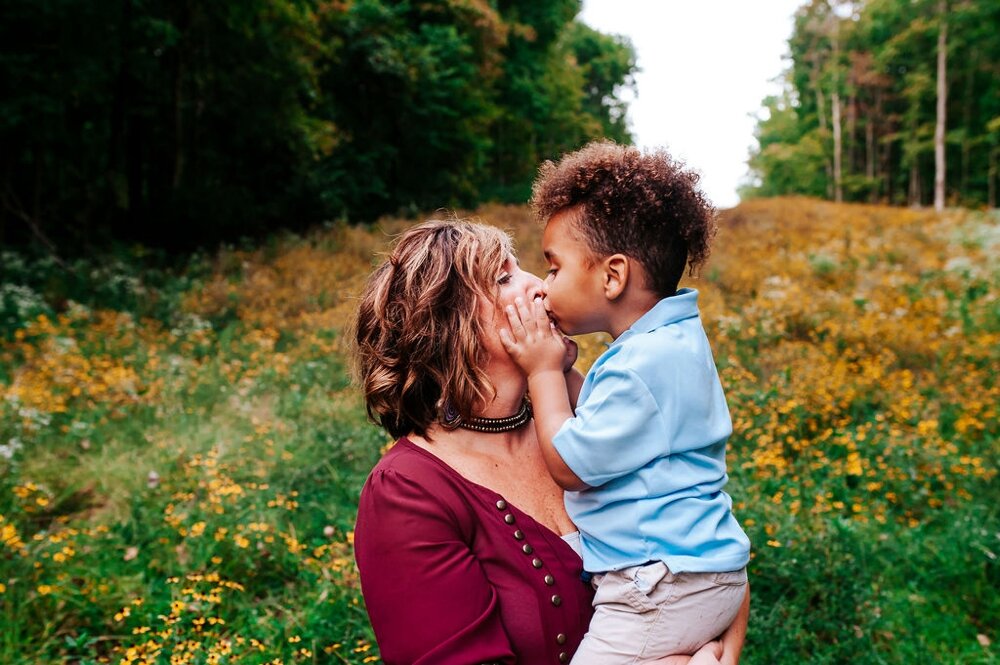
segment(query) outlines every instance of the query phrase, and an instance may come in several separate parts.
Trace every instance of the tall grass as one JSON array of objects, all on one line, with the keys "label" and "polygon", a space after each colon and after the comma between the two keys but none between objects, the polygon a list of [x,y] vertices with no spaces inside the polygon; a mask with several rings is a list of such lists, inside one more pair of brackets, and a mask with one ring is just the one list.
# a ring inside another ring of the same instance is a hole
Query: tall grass
[{"label": "tall grass", "polygon": [[[371,230],[332,227],[305,237],[279,236],[265,246],[191,258],[184,270],[143,269],[150,257],[128,255],[65,267],[6,254],[0,287],[0,641],[0,662],[147,663],[378,663],[378,653],[361,602],[352,555],[352,527],[360,484],[389,441],[368,423],[346,373],[342,333],[372,259],[407,222],[389,219]],[[1000,609],[997,418],[1000,329],[998,218],[984,213],[934,213],[779,198],[746,204],[724,214],[714,256],[696,285],[735,421],[728,462],[737,515],[751,535],[753,608],[744,663],[822,663],[995,662]],[[523,208],[490,206],[477,214],[515,234],[524,266],[540,272],[539,230]],[[601,352],[600,336],[581,338],[583,369]]]}]

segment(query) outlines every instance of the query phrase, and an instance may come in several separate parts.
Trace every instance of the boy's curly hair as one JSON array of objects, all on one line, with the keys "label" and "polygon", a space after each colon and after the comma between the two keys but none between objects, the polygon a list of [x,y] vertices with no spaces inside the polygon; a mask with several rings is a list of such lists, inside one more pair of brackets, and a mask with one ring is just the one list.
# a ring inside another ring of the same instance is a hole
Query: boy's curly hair
[{"label": "boy's curly hair", "polygon": [[661,297],[673,295],[687,264],[691,275],[709,257],[711,241],[716,232],[715,209],[697,187],[699,176],[661,150],[643,154],[639,149],[603,140],[590,143],[578,151],[566,155],[557,163],[548,160],[541,166],[533,187],[531,206],[537,217],[546,223],[557,212],[575,210],[574,225],[585,236],[593,254],[601,258],[620,252],[638,261],[649,277],[649,287]]}]

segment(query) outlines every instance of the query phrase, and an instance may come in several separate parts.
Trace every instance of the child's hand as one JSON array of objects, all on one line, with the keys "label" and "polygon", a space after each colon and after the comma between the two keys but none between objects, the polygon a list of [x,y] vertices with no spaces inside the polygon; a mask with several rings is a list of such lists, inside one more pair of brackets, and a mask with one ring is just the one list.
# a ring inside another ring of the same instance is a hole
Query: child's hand
[{"label": "child's hand", "polygon": [[507,306],[506,311],[511,330],[500,329],[500,338],[505,348],[517,365],[529,376],[536,373],[552,370],[564,372],[571,355],[574,363],[576,356],[575,342],[570,348],[548,317],[540,298],[536,298],[530,306],[526,305],[521,298],[517,298],[514,306]]},{"label": "child's hand", "polygon": [[564,373],[568,372],[572,369],[578,357],[579,349],[577,343],[569,337],[562,336],[560,332],[565,348],[565,354],[563,368]]}]

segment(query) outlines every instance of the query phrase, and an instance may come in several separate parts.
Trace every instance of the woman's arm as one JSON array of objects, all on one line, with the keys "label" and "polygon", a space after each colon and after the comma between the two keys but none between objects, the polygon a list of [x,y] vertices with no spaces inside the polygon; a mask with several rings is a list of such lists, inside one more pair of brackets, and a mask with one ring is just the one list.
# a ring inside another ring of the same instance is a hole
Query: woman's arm
[{"label": "woman's arm", "polygon": [[750,610],[750,588],[748,583],[743,603],[734,621],[722,636],[722,656],[720,660],[723,665],[737,665],[739,661],[746,637]]},{"label": "woman's arm", "polygon": [[364,599],[384,662],[388,665],[468,665],[472,663],[513,663],[516,659],[501,619],[497,595],[463,537],[463,513],[457,500],[452,500],[446,488],[428,485],[427,479],[416,480],[396,471],[375,469],[362,491],[355,533],[355,552]]}]

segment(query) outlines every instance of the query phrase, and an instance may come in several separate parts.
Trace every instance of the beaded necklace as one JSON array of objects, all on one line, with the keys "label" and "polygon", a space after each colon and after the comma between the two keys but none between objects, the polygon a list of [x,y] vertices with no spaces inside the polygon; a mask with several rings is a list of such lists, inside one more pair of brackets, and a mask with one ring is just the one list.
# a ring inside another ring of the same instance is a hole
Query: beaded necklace
[{"label": "beaded necklace", "polygon": [[473,417],[464,421],[459,414],[450,408],[450,404],[446,405],[445,412],[441,422],[445,428],[450,429],[460,428],[485,433],[496,433],[512,431],[521,428],[530,421],[533,415],[529,401],[525,398],[522,402],[521,407],[518,412],[510,416],[499,418]]}]

